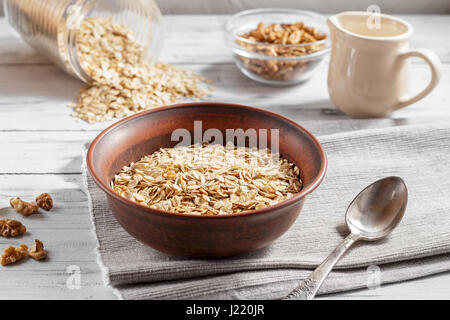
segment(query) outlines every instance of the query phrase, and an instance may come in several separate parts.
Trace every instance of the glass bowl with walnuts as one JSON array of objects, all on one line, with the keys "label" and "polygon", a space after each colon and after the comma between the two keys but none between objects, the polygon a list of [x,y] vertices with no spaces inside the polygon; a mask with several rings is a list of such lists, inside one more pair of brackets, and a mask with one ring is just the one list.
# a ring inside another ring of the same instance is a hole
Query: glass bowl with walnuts
[{"label": "glass bowl with walnuts", "polygon": [[308,80],[314,73],[318,66],[329,52],[331,43],[327,29],[325,18],[318,14],[312,12],[289,9],[258,9],[243,11],[231,17],[225,25],[225,42],[231,48],[236,64],[242,73],[256,81],[271,85],[290,85]]}]

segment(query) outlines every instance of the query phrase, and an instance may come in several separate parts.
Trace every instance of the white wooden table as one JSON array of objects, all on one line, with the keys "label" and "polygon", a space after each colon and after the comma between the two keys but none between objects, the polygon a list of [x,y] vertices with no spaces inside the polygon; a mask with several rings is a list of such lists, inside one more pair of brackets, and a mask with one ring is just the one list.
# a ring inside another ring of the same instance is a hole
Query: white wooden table
[{"label": "white wooden table", "polygon": [[[15,217],[15,213],[9,208],[8,199],[14,196],[31,199],[42,192],[51,192],[55,201],[55,210],[24,219],[30,232],[20,239],[0,239],[0,248],[21,243],[32,244],[34,238],[42,239],[49,251],[50,259],[45,262],[28,261],[6,268],[0,268],[0,299],[114,299],[111,289],[104,286],[95,251],[96,241],[89,215],[87,197],[83,192],[80,168],[82,161],[81,149],[83,144],[93,139],[109,122],[91,125],[70,116],[71,110],[65,105],[74,100],[82,83],[66,74],[14,36],[5,20],[0,18],[0,217]],[[328,97],[326,85],[327,63],[323,64],[315,77],[303,85],[285,88],[267,87],[249,80],[236,69],[224,44],[221,26],[228,16],[165,16],[166,38],[160,60],[193,70],[211,79],[217,89],[209,99],[257,106],[276,111],[294,119],[316,134],[333,133],[345,123],[347,130],[425,122],[438,118],[450,118],[450,33],[450,15],[444,16],[409,15],[403,17],[414,26],[416,33],[412,40],[412,47],[426,47],[436,51],[443,63],[443,77],[440,85],[430,96],[411,107],[401,110],[389,119],[371,120],[358,124],[335,110]],[[321,297],[337,299],[360,298],[409,299],[450,298],[450,272],[397,284],[383,286],[375,290],[362,290]],[[417,90],[427,82],[429,77],[427,66],[418,60],[413,62],[414,89]],[[66,270],[71,264],[81,268],[81,288],[70,290],[65,283],[70,275]]]}]

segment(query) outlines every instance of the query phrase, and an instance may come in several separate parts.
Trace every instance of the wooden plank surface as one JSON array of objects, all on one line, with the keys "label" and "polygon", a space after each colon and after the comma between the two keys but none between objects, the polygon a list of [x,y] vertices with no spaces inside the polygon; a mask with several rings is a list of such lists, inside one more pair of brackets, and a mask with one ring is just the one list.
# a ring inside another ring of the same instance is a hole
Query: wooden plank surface
[{"label": "wooden plank surface", "polygon": [[[204,16],[178,15],[165,17],[165,33],[163,49],[160,56],[161,60],[170,63],[185,63],[206,64],[230,62],[230,53],[225,48],[223,26],[229,15],[210,15]],[[444,31],[448,29],[448,15],[398,15],[411,23],[415,30],[415,34],[411,40],[411,47],[423,47],[432,48],[444,62],[450,62],[450,34]],[[1,49],[0,64],[36,64],[49,63],[47,58],[37,54],[19,39],[11,37],[12,32],[3,17],[0,21],[0,45]]]},{"label": "wooden plank surface", "polygon": [[[68,103],[73,101],[82,83],[70,77],[53,65],[4,65],[0,66],[0,131],[99,131],[113,122],[90,124],[71,117],[71,109],[67,107]],[[184,68],[197,72],[211,79],[216,88],[207,100],[246,104],[257,106],[278,112],[302,122],[307,126],[309,121],[312,126],[319,121],[346,120],[355,124],[359,121],[352,121],[343,114],[336,111],[328,97],[326,82],[327,62],[318,67],[317,73],[310,81],[298,86],[280,88],[263,86],[247,78],[239,72],[233,63],[227,63],[210,65],[192,64],[179,64]],[[450,84],[449,74],[450,64],[444,64],[441,84],[430,95],[413,106],[395,113],[388,122],[394,119],[405,119],[409,121],[416,119],[438,115],[450,116],[450,97],[446,93]],[[429,71],[427,65],[419,63],[412,65],[415,77],[412,82],[412,92],[418,92],[429,80]],[[316,134],[329,133],[318,130]],[[381,122],[377,120],[372,122]]]},{"label": "wooden plank surface", "polygon": [[[96,259],[96,254],[94,250],[96,242],[88,212],[88,206],[85,194],[81,191],[82,181],[80,174],[44,174],[40,175],[32,174],[19,175],[15,174],[4,175],[0,173],[0,216],[19,220],[27,227],[27,231],[22,237],[7,239],[0,236],[0,247],[3,248],[9,245],[32,244],[36,238],[44,242],[49,257],[48,261],[39,262],[30,259],[20,264],[4,267],[0,271],[0,299],[110,299],[114,298],[111,290],[104,285]],[[40,192],[49,192],[53,196],[55,207],[49,212],[45,212],[29,217],[23,217],[15,212],[8,204],[8,198],[19,195],[25,199],[34,199]],[[80,270],[80,289],[71,289],[67,286],[67,282],[72,273],[68,273],[71,266],[78,266]]]},{"label": "wooden plank surface", "polygon": [[[87,198],[83,192],[80,171],[82,157],[81,148],[110,123],[103,123],[92,125],[71,117],[71,110],[66,105],[74,99],[82,83],[67,75],[14,36],[3,17],[0,21],[0,217],[18,217],[8,206],[8,198],[15,196],[31,199],[45,191],[54,195],[56,207],[53,211],[29,218],[20,218],[30,230],[20,241],[30,245],[35,237],[43,240],[49,248],[50,260],[44,263],[29,261],[0,270],[0,299],[33,298],[109,299],[114,297],[110,289],[104,286],[95,253],[96,241],[89,216]],[[299,122],[318,135],[342,131],[433,121],[448,121],[450,117],[450,77],[450,34],[446,31],[450,23],[450,16],[428,16],[420,15],[402,16],[414,26],[416,33],[411,42],[412,47],[428,47],[437,53],[443,62],[443,78],[438,88],[425,99],[411,107],[401,110],[388,119],[354,121],[334,109],[328,98],[326,83],[327,62],[320,66],[315,76],[308,82],[299,86],[280,88],[267,87],[249,80],[237,70],[225,45],[221,27],[228,16],[166,16],[166,38],[161,60],[199,73],[211,79],[217,89],[208,100],[247,104],[263,107],[283,114]],[[363,290],[327,296],[324,299],[375,298],[395,299],[400,298],[450,298],[450,272],[403,283],[384,286],[376,290]],[[423,87],[429,78],[427,66],[419,60],[413,60],[413,91]],[[81,267],[81,290],[69,290],[65,284],[69,276],[65,269],[73,264]],[[0,237],[1,248],[11,243],[18,244],[19,240],[8,240]]]}]

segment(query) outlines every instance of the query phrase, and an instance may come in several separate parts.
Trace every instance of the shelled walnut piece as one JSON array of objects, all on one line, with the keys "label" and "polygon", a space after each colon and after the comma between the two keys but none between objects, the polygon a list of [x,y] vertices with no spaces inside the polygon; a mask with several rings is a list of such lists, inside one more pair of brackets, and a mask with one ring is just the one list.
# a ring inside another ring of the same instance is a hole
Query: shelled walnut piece
[{"label": "shelled walnut piece", "polygon": [[27,254],[28,247],[24,244],[20,244],[20,246],[16,248],[12,246],[10,246],[4,250],[4,252],[1,257],[0,260],[0,264],[3,266],[14,263],[23,259]]},{"label": "shelled walnut piece", "polygon": [[47,258],[47,253],[44,249],[44,245],[43,244],[40,240],[36,239],[35,240],[35,245],[31,246],[28,253],[30,257],[31,257],[36,260],[42,260],[46,258]]},{"label": "shelled walnut piece", "polygon": [[18,197],[10,199],[10,203],[11,207],[15,209],[18,213],[20,213],[25,216],[28,216],[34,214],[38,212],[38,206],[35,204],[24,201]]},{"label": "shelled walnut piece", "polygon": [[[271,57],[292,57],[305,56],[321,50],[325,47],[323,43],[315,44],[315,42],[326,39],[328,35],[320,33],[317,29],[306,26],[303,22],[300,21],[294,24],[274,24],[264,27],[264,23],[260,22],[256,29],[240,35],[241,37],[257,43],[250,43],[243,41],[236,41],[240,46],[249,51]],[[315,60],[282,61],[263,59],[249,58],[238,55],[244,67],[264,78],[270,80],[290,80],[299,76],[307,70],[308,66],[316,62]]]},{"label": "shelled walnut piece", "polygon": [[36,204],[41,208],[47,211],[51,210],[53,207],[53,200],[49,193],[44,193],[36,197]]},{"label": "shelled walnut piece", "polygon": [[112,19],[95,17],[84,19],[77,34],[76,41],[77,52],[81,67],[93,81],[90,85],[80,90],[76,103],[72,104],[74,111],[72,115],[87,121],[91,123],[119,118],[156,107],[167,105],[186,97],[198,99],[208,96],[209,92],[198,85],[206,79],[196,74],[165,63],[149,64],[143,57],[144,49],[130,28],[112,21]]},{"label": "shelled walnut piece", "polygon": [[299,21],[294,24],[272,24],[264,28],[264,23],[260,22],[257,27],[257,28],[246,33],[240,35],[241,37],[246,38],[252,41],[279,44],[293,44],[310,43],[321,40],[324,40],[327,36],[326,34],[322,34],[317,29],[306,26],[303,22]]},{"label": "shelled walnut piece", "polygon": [[26,232],[26,228],[20,221],[8,219],[4,219],[0,220],[0,235],[4,237],[14,237],[19,236]]}]

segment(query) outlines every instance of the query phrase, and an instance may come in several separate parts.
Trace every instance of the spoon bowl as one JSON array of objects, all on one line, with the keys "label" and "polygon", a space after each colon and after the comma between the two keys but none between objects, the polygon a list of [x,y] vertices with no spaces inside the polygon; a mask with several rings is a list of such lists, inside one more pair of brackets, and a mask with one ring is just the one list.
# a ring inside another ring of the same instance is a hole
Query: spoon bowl
[{"label": "spoon bowl", "polygon": [[285,300],[293,299],[302,300],[312,300],[322,284],[337,262],[354,243],[360,240],[375,241],[387,236],[398,224],[404,215],[408,198],[408,193],[407,188],[404,182],[401,178],[393,176],[381,179],[373,183],[364,189],[356,196],[347,209],[346,216],[346,223],[351,232],[324,261],[324,262],[315,269],[308,278],[304,279],[300,283],[290,294],[283,298]]},{"label": "spoon bowl", "polygon": [[387,177],[373,183],[361,191],[354,199],[349,206],[346,213],[346,223],[351,232],[360,237],[361,240],[373,241],[378,240],[386,236],[396,227],[403,217],[406,207],[408,196],[407,188],[403,180],[398,177]]}]

